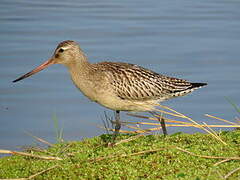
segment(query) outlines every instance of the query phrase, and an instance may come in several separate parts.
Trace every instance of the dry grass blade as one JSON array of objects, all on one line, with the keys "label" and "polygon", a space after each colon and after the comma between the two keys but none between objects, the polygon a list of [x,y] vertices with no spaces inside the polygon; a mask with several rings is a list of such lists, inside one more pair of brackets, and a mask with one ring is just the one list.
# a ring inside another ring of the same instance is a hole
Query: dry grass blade
[{"label": "dry grass blade", "polygon": [[[188,126],[200,128],[205,127],[215,127],[219,128],[220,127],[231,128],[235,128],[240,127],[240,125],[233,123],[229,123],[233,125],[225,125],[221,124],[217,125],[207,125],[197,124],[189,123],[182,121],[175,120],[164,117],[166,122],[175,123],[177,124],[166,124],[166,126],[170,126],[172,127],[177,126],[181,126],[185,127]],[[154,118],[146,116],[131,114],[127,114],[127,115],[135,117],[147,119],[157,121],[159,121],[158,118]],[[159,123],[143,122],[131,122],[131,124],[136,124],[149,125],[160,126],[160,124]],[[160,116],[159,114],[155,114],[156,117]],[[125,123],[127,123],[126,121]],[[181,125],[182,124],[184,125]]]},{"label": "dry grass blade", "polygon": [[[161,105],[159,104],[158,106],[166,109],[175,113],[176,114],[172,116],[175,116],[177,113],[177,117],[180,117],[186,119],[199,126],[199,124],[195,121],[189,117],[181,113],[177,112],[177,111],[170,108],[166,106]],[[158,110],[160,109],[155,109]],[[164,114],[164,111],[163,112]]]},{"label": "dry grass blade", "polygon": [[[127,113],[127,115],[134,117],[145,119],[157,121],[159,121],[159,117],[162,116],[156,113],[153,115],[157,118],[151,117],[140,115],[135,114]],[[179,121],[171,119],[169,119],[165,117],[164,117],[166,122],[179,123],[187,123],[185,122]],[[159,124],[158,122],[157,124]]]},{"label": "dry grass blade", "polygon": [[15,151],[6,150],[0,149],[0,153],[4,154],[8,154],[17,155],[26,156],[34,158],[42,159],[47,160],[63,160],[62,158],[50,156],[44,156],[36,155],[28,153]]},{"label": "dry grass blade", "polygon": [[[103,127],[98,125],[96,126],[102,129],[114,132],[115,130],[115,129]],[[120,129],[119,132],[122,133],[127,133],[134,134],[137,132],[131,131],[129,131]]]},{"label": "dry grass blade", "polygon": [[115,146],[120,144],[132,141],[140,137],[145,136],[143,134],[139,134],[137,135],[136,135],[126,139],[124,139],[114,144]]},{"label": "dry grass blade", "polygon": [[184,115],[171,108],[170,107],[159,104],[158,105],[158,106],[168,110],[175,113],[176,114],[178,114],[180,116],[184,116]]},{"label": "dry grass blade", "polygon": [[[158,125],[159,125],[159,123],[155,123],[143,122],[129,122],[129,124],[143,125],[155,125],[153,126]],[[127,122],[124,123],[127,124]]]},{"label": "dry grass blade", "polygon": [[33,179],[38,176],[44,173],[53,169],[57,167],[59,167],[59,165],[55,165],[47,169],[41,171],[37,173],[26,178],[21,178],[7,179],[0,179],[1,180],[29,180]]},{"label": "dry grass blade", "polygon": [[177,114],[176,114],[162,110],[158,109],[155,109],[155,111],[157,111],[161,113],[167,114],[173,116],[181,118],[186,118],[184,116]]},{"label": "dry grass blade", "polygon": [[23,151],[30,152],[36,152],[49,153],[47,150],[47,149],[42,148],[38,146],[21,146],[21,149],[23,149]]},{"label": "dry grass blade", "polygon": [[[127,125],[125,125],[126,127],[131,128],[137,130],[143,131],[143,129],[139,127],[135,126]],[[130,124],[131,124],[131,123],[130,122]]]},{"label": "dry grass blade", "polygon": [[159,105],[159,107],[161,107],[173,112],[178,115],[187,120],[188,120],[194,124],[198,126],[198,128],[199,128],[205,131],[210,134],[215,138],[224,144],[227,145],[224,141],[222,141],[220,137],[217,135],[213,133],[204,127],[202,126],[191,118],[180,113],[166,106]]},{"label": "dry grass blade", "polygon": [[[167,124],[166,127],[188,127],[192,126],[193,127],[198,127],[195,125],[185,125],[179,124],[181,125],[175,125]],[[158,126],[160,127],[151,128],[147,129],[143,129],[147,132],[150,132],[157,131],[163,128],[159,125]],[[138,131],[126,131],[129,133],[134,133],[132,132],[137,133],[142,133]],[[213,126],[215,127],[214,124]]]},{"label": "dry grass blade", "polygon": [[133,129],[135,129],[135,132],[140,133],[144,133],[148,131],[141,128],[133,126],[126,125],[126,127]]},{"label": "dry grass blade", "polygon": [[217,156],[213,156],[199,155],[186,150],[178,147],[174,147],[177,149],[181,151],[189,154],[193,156],[204,158],[213,159],[221,159],[236,160],[240,160],[240,157],[229,157]]},{"label": "dry grass blade", "polygon": [[125,130],[120,130],[119,132],[123,133],[132,134],[139,134],[141,132],[135,131],[129,130],[131,131]]},{"label": "dry grass blade", "polygon": [[26,178],[11,178],[9,179],[0,179],[1,180],[29,180]]},{"label": "dry grass blade", "polygon": [[[183,124],[190,124],[186,122],[173,119],[171,119],[164,117],[166,122],[176,123]],[[152,118],[151,120],[160,121],[158,119],[163,115],[157,114],[155,114],[156,118]]]},{"label": "dry grass blade", "polygon": [[33,135],[31,133],[27,132],[25,132],[26,134],[32,137],[38,141],[51,147],[55,146],[51,143],[50,143],[47,141],[43,139]]},{"label": "dry grass blade", "polygon": [[158,131],[162,129],[162,127],[160,126],[156,128],[151,128],[147,129],[148,131],[149,132],[154,131]]},{"label": "dry grass blade", "polygon": [[217,166],[222,163],[227,162],[233,159],[225,159],[223,160],[222,160],[214,164],[214,166]]},{"label": "dry grass blade", "polygon": [[59,165],[55,165],[47,169],[41,171],[35,174],[30,176],[30,177],[27,178],[27,180],[34,179],[35,177],[40,175],[55,168],[58,167],[59,167]]},{"label": "dry grass blade", "polygon": [[9,178],[7,179],[0,179],[1,180],[28,180],[28,178]]},{"label": "dry grass blade", "polygon": [[127,113],[127,115],[134,117],[146,119],[150,119],[149,118],[148,116],[139,115],[137,114]]},{"label": "dry grass blade", "polygon": [[204,124],[209,130],[209,134],[210,134],[220,141],[224,144],[227,145],[227,143],[223,141],[217,133],[205,123]]},{"label": "dry grass blade", "polygon": [[[195,128],[204,127],[218,127],[233,128],[237,126],[233,125],[203,125],[205,124],[201,125],[203,124],[198,125],[186,123],[181,123],[183,124],[166,124],[167,127],[197,127]],[[137,122],[136,124],[148,125],[161,126],[159,123],[155,123],[141,122]]]},{"label": "dry grass blade", "polygon": [[[219,135],[212,129],[211,128],[215,127],[220,128],[218,127],[227,128],[239,128],[240,126],[240,125],[221,118],[206,114],[206,116],[228,123],[227,125],[218,124],[214,125],[209,125],[205,123],[204,124],[200,124],[195,121],[191,118],[170,108],[169,107],[158,104],[155,105],[163,109],[160,109],[156,108],[154,113],[150,113],[155,117],[151,117],[133,114],[128,114],[128,115],[139,118],[143,118],[143,119],[159,121],[159,118],[163,116],[161,115],[164,114],[167,116],[173,116],[179,118],[181,118],[181,120],[176,120],[169,118],[163,117],[165,118],[165,122],[167,122],[166,127],[195,127],[200,129],[206,132],[225,145],[227,145],[227,143],[223,141]],[[160,129],[161,124],[157,123],[145,122],[136,122],[136,124],[141,125],[147,125],[158,126],[155,128],[150,128],[146,131],[153,131],[160,130],[161,128]],[[135,127],[129,127],[135,130],[134,132],[137,133],[142,133],[142,131],[136,131]],[[146,130],[145,128],[144,130],[145,132]],[[166,110],[161,110],[164,109]]]},{"label": "dry grass blade", "polygon": [[235,169],[230,172],[226,175],[224,177],[225,179],[229,178],[232,174],[240,170],[240,167],[239,167]]},{"label": "dry grass blade", "polygon": [[[237,124],[227,120],[214,116],[213,115],[205,114],[205,116],[215,119],[228,123],[236,126]],[[240,128],[240,125],[238,125],[239,126]]]}]

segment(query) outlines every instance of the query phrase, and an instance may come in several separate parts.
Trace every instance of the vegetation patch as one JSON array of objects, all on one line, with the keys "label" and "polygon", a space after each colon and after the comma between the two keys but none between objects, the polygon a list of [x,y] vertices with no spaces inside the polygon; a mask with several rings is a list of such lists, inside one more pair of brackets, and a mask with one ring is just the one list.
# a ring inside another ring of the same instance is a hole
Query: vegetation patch
[{"label": "vegetation patch", "polygon": [[[107,142],[111,139],[111,135],[102,135],[98,137],[83,140],[79,142],[65,142],[49,146],[49,148],[45,149],[37,147],[31,148],[23,152],[16,152],[10,151],[5,153],[15,154],[0,159],[0,178],[6,179],[7,178],[15,179],[19,178],[28,179],[119,179],[198,179],[240,179],[240,131],[237,130],[229,132],[222,132],[218,134],[225,143],[216,140],[212,135],[199,133],[193,134],[178,133],[166,136],[160,135],[118,135],[116,145],[111,147],[107,146]],[[3,154],[5,150],[0,150]]]}]

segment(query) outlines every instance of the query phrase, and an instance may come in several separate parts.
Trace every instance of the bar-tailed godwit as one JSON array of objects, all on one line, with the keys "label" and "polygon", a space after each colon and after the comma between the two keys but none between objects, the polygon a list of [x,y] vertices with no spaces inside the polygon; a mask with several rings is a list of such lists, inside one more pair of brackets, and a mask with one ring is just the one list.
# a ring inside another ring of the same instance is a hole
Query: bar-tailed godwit
[{"label": "bar-tailed godwit", "polygon": [[185,80],[162,75],[137,65],[119,62],[102,62],[94,64],[91,64],[80,47],[75,41],[68,40],[60,43],[57,47],[52,57],[41,65],[24,75],[13,81],[16,82],[32,75],[53,64],[63,64],[68,68],[73,82],[80,91],[91,100],[100,104],[112,110],[116,111],[116,119],[115,132],[119,131],[121,127],[120,118],[120,111],[149,111],[154,110],[154,106],[158,103],[171,98],[186,95],[194,90],[206,85],[206,83],[192,83]]}]

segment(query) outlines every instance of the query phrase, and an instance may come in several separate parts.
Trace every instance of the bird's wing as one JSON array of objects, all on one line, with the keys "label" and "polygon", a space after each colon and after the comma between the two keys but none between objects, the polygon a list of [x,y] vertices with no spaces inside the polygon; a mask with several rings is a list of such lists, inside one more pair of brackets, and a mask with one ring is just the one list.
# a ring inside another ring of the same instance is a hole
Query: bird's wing
[{"label": "bird's wing", "polygon": [[188,89],[191,89],[192,85],[191,83],[185,80],[169,77],[159,74],[147,69],[137,65],[125,63],[102,62],[98,64],[104,72],[113,89],[117,96],[122,99],[131,100],[149,100],[166,99],[170,96],[175,96],[172,94],[184,91]]}]

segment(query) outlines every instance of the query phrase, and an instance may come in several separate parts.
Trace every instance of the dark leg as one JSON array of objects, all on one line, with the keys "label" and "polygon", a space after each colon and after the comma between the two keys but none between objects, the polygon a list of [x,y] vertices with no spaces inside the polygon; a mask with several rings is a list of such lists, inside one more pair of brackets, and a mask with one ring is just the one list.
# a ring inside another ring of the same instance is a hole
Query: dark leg
[{"label": "dark leg", "polygon": [[118,134],[121,127],[120,118],[120,111],[118,110],[116,110],[115,119],[115,130],[114,135],[116,136]]},{"label": "dark leg", "polygon": [[164,136],[166,136],[167,135],[167,131],[165,122],[164,117],[159,117],[162,129]]},{"label": "dark leg", "polygon": [[120,116],[120,111],[118,110],[116,110],[115,119],[115,129],[114,133],[112,137],[112,142],[110,142],[109,141],[108,146],[111,147],[115,145],[115,141],[117,136],[119,133],[120,127],[121,129]]},{"label": "dark leg", "polygon": [[[163,115],[159,116],[159,114],[154,113],[156,112],[150,111],[148,112],[158,118],[159,122],[160,122],[161,126],[164,136],[168,135],[167,134],[167,131],[164,117],[161,116]],[[158,116],[155,116],[156,115]]]}]

